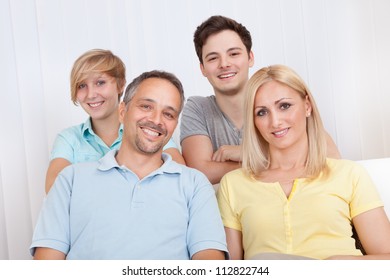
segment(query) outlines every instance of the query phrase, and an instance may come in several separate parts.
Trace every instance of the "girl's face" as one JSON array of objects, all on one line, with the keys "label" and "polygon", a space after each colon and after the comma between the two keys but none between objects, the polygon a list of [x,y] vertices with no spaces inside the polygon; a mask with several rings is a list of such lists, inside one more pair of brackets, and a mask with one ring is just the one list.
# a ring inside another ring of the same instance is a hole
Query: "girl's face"
[{"label": "girl's face", "polygon": [[77,89],[76,96],[78,102],[82,107],[90,116],[93,119],[99,120],[107,118],[117,113],[119,102],[119,90],[117,87],[116,79],[106,74],[102,73],[96,73],[88,75],[85,80],[80,83]]},{"label": "girl's face", "polygon": [[307,98],[302,98],[298,92],[291,88],[278,82],[270,81],[261,86],[256,93],[254,105],[254,121],[256,127],[262,136],[269,145],[270,149],[286,149],[301,141],[307,141],[306,122],[306,118],[311,112],[311,105]]}]

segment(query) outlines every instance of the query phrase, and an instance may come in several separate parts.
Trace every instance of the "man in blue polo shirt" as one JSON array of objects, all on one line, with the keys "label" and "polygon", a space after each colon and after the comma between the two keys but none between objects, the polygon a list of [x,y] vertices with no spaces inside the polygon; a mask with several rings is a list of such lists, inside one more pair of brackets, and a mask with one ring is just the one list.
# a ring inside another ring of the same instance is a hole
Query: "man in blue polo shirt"
[{"label": "man in blue polo shirt", "polygon": [[163,146],[169,141],[176,127],[184,101],[184,93],[180,81],[172,74],[161,71],[144,72],[127,87],[124,99],[119,108],[120,120],[123,125],[123,140],[119,150],[110,152],[97,162],[78,163],[67,167],[59,175],[45,201],[36,226],[30,250],[35,259],[224,259],[227,253],[225,235],[213,189],[210,183],[202,173],[174,162],[168,154],[162,153]]}]

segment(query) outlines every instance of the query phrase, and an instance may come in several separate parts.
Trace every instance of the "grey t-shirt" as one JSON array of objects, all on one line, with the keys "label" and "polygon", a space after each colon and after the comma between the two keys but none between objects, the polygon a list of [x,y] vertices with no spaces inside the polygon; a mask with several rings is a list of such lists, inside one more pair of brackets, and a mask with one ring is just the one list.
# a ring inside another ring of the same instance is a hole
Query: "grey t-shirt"
[{"label": "grey t-shirt", "polygon": [[215,95],[206,97],[198,96],[193,96],[189,97],[183,110],[180,127],[180,143],[187,137],[194,135],[204,135],[209,137],[212,143],[214,153],[221,145],[240,145],[242,137],[242,130],[236,128],[227,116],[221,111],[216,102]]}]

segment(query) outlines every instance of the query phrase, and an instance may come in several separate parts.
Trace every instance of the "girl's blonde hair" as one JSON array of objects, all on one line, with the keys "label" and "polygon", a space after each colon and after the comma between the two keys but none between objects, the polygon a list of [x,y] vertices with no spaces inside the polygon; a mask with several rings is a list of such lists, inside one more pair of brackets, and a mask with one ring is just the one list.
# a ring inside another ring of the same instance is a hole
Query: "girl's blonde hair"
[{"label": "girl's blonde hair", "polygon": [[92,73],[103,73],[108,75],[116,79],[116,81],[118,92],[118,99],[120,99],[123,93],[124,87],[126,83],[126,70],[125,65],[121,59],[108,50],[96,49],[92,49],[81,55],[74,63],[71,72],[70,77],[71,99],[75,105],[77,102],[77,90],[81,82],[82,82]]}]

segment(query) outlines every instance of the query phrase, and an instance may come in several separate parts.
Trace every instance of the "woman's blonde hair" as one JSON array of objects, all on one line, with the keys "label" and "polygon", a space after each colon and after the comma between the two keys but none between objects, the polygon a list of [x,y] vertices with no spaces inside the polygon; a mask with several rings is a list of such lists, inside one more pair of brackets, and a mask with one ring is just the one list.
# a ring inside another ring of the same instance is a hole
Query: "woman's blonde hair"
[{"label": "woman's blonde hair", "polygon": [[307,118],[306,129],[308,137],[308,144],[309,146],[305,169],[307,178],[315,178],[319,176],[321,172],[327,173],[326,156],[326,138],[325,133],[320,115],[312,94],[304,82],[295,71],[288,67],[283,65],[272,65],[258,70],[249,80],[246,87],[245,103],[244,132],[242,146],[242,168],[251,175],[256,177],[263,171],[268,169],[270,162],[269,145],[257,129],[254,122],[254,101],[259,88],[266,83],[270,81],[275,81],[291,88],[295,90],[304,100],[306,97],[311,104],[312,109],[311,113]]},{"label": "woman's blonde hair", "polygon": [[83,82],[86,78],[86,77],[92,73],[103,73],[108,75],[111,77],[116,79],[116,81],[118,92],[118,100],[120,99],[123,93],[124,87],[126,83],[126,70],[125,65],[121,59],[108,50],[98,49],[93,49],[86,52],[79,57],[74,63],[71,72],[70,77],[71,99],[75,105],[77,102],[77,90],[81,82]]}]

